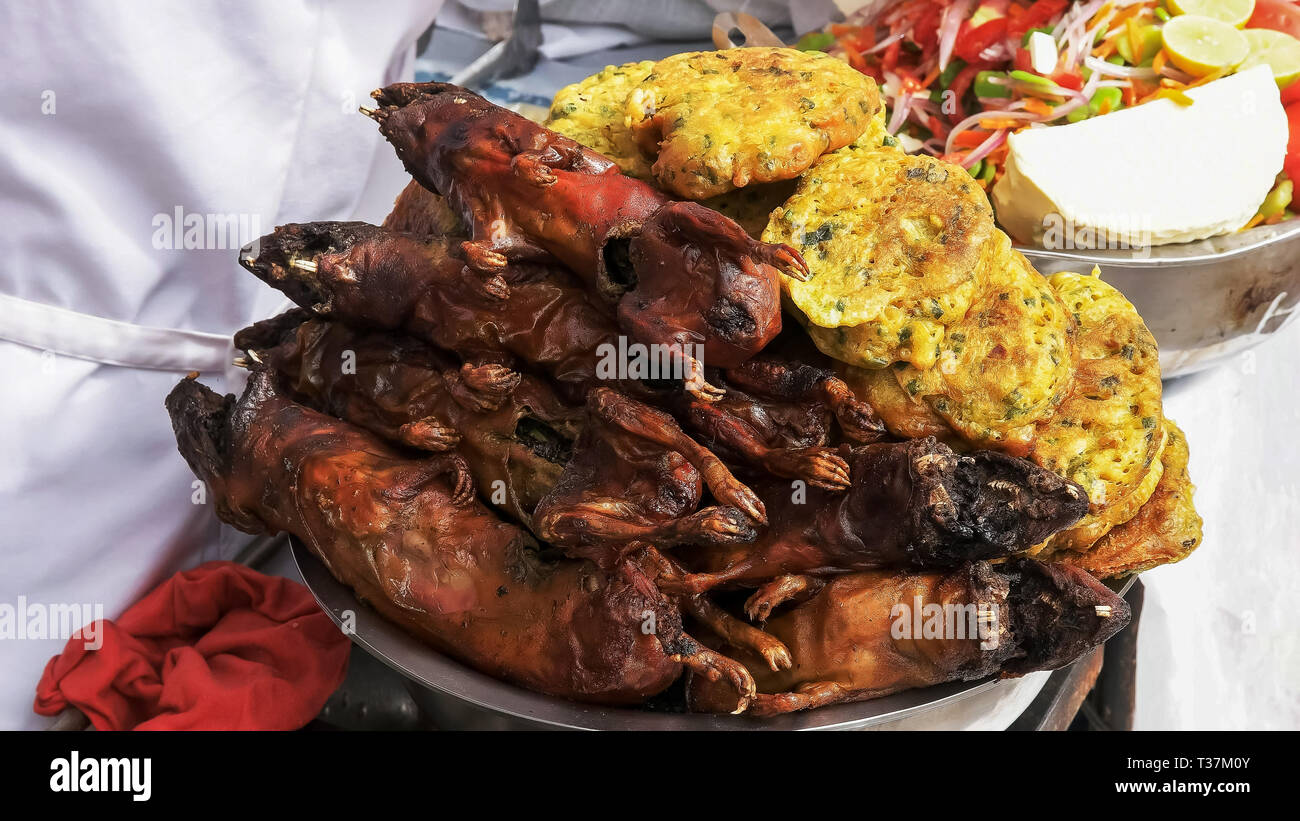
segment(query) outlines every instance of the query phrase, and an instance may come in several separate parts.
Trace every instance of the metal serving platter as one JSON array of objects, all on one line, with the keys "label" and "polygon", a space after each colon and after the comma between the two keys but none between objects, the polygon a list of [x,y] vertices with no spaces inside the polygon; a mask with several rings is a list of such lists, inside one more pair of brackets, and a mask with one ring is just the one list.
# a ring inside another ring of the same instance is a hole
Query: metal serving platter
[{"label": "metal serving platter", "polygon": [[[490,677],[434,650],[386,620],[357,599],[351,589],[337,581],[297,538],[290,537],[291,553],[304,581],[322,608],[343,630],[345,617],[353,626],[348,636],[363,649],[409,680],[408,690],[421,709],[439,728],[466,730],[634,730],[677,731],[758,730],[853,730],[899,720],[987,691],[999,682],[996,678],[916,689],[869,701],[831,706],[810,711],[762,719],[744,716],[722,716],[588,705],[539,694]],[[1131,578],[1115,588],[1122,595],[1132,583]]]},{"label": "metal serving platter", "polygon": [[1059,251],[1017,245],[1041,273],[1047,275],[1064,270],[1085,273],[1099,265],[1104,280],[1118,288],[1134,305],[1158,341],[1162,376],[1170,378],[1196,372],[1235,356],[1261,342],[1290,323],[1297,314],[1296,306],[1300,301],[1300,219],[1196,242],[1129,250]]}]

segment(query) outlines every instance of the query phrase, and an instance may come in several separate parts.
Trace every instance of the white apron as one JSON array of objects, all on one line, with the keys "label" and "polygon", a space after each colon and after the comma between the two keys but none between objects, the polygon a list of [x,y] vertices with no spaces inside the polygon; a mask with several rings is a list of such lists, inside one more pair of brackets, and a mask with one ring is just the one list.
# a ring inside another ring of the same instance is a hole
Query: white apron
[{"label": "white apron", "polygon": [[[371,122],[355,111],[372,88],[408,77],[414,41],[436,15],[438,0],[395,2],[185,2],[8,3],[0,7],[6,46],[0,57],[0,377],[0,728],[40,727],[46,720],[32,713],[35,686],[45,664],[67,641],[60,631],[70,605],[110,619],[176,569],[232,555],[242,543],[212,517],[211,499],[195,500],[195,480],[177,451],[162,399],[184,373],[195,370],[218,392],[239,390],[229,338],[234,331],[281,308],[283,297],[237,267],[238,246],[284,222],[379,217],[400,188],[400,167]],[[377,176],[390,190],[373,192]]]}]

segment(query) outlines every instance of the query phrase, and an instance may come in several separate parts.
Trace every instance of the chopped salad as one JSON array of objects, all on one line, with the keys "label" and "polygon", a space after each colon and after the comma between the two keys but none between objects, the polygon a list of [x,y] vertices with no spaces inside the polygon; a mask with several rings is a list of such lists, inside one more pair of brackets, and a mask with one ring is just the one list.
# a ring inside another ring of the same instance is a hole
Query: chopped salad
[{"label": "chopped salad", "polygon": [[889,132],[909,151],[928,153],[962,165],[986,190],[1001,176],[1010,133],[1035,124],[1069,124],[1166,97],[1181,105],[1193,104],[1185,91],[1261,63],[1269,65],[1280,88],[1290,127],[1290,143],[1284,171],[1248,227],[1290,219],[1293,185],[1300,176],[1300,6],[1294,0],[943,0],[904,0],[894,3],[872,3],[846,20],[802,37],[797,47],[834,53],[877,81],[887,104]]}]

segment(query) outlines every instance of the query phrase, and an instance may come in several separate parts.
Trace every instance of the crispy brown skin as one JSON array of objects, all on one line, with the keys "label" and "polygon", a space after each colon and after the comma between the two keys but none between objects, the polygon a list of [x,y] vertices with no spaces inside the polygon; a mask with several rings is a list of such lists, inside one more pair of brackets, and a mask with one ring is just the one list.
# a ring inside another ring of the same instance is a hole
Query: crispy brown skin
[{"label": "crispy brown skin", "polygon": [[[575,556],[592,559],[603,567],[620,560],[625,552],[649,545],[672,547],[680,543],[713,544],[748,542],[756,536],[755,526],[767,523],[762,506],[750,489],[738,481],[715,455],[691,440],[668,414],[607,388],[597,388],[588,395],[587,420],[563,474],[535,510],[539,536]],[[720,504],[697,510],[706,485]]]},{"label": "crispy brown skin", "polygon": [[405,233],[426,241],[441,237],[464,236],[466,232],[460,218],[447,204],[445,200],[412,180],[395,200],[393,208],[380,227],[398,233]]},{"label": "crispy brown skin", "polygon": [[266,366],[278,372],[295,397],[314,409],[358,425],[391,442],[435,452],[455,451],[470,464],[479,494],[519,522],[531,527],[533,509],[559,478],[581,425],[582,409],[564,405],[544,381],[495,365],[463,366],[449,356],[411,338],[382,331],[355,331],[340,323],[321,321],[301,309],[257,324],[236,334],[236,347],[251,352]]},{"label": "crispy brown skin", "polygon": [[545,129],[462,88],[441,83],[395,84],[373,94],[381,109],[371,113],[413,177],[428,189],[442,194],[470,228],[473,264],[486,273],[504,265],[506,260],[552,256],[567,265],[597,293],[616,304],[622,328],[644,344],[704,343],[704,362],[721,368],[738,364],[761,349],[781,328],[778,273],[782,270],[804,277],[807,266],[792,248],[758,242],[727,217],[692,203],[673,203],[649,185],[621,174],[616,164],[572,140]]},{"label": "crispy brown skin", "polygon": [[[774,671],[762,659],[737,648],[725,648],[752,670],[759,689],[749,713],[762,716],[879,697],[906,689],[994,675],[1013,676],[1067,665],[1123,628],[1131,616],[1126,602],[1086,573],[1071,567],[1017,558],[1003,565],[971,564],[946,573],[872,571],[836,577],[805,602],[769,621],[764,628],[788,647],[797,664],[786,670]],[[894,621],[915,609],[917,596],[923,609],[927,604],[982,605],[997,617],[984,632],[956,634],[893,636]],[[693,676],[688,685],[688,701],[696,711],[729,712],[735,710],[735,695]],[[1098,614],[1098,605],[1111,607],[1109,617]],[[909,611],[895,610],[896,605],[905,605]]]},{"label": "crispy brown skin", "polygon": [[[448,456],[406,459],[361,429],[316,413],[277,394],[269,373],[255,373],[241,400],[219,396],[192,380],[182,381],[166,399],[182,455],[215,496],[221,519],[247,531],[287,531],[300,539],[342,580],[386,617],[479,670],[545,693],[600,703],[635,703],[666,688],[681,672],[670,652],[691,651],[675,610],[631,563],[608,575],[585,561],[543,562],[533,540],[519,528],[503,521],[446,481]],[[658,635],[648,635],[640,627],[653,612]]]},{"label": "crispy brown skin", "polygon": [[602,265],[601,250],[608,237],[638,226],[669,201],[665,195],[643,182],[622,175],[614,162],[570,139],[550,131],[463,88],[441,83],[398,83],[374,94],[381,108],[375,115],[382,131],[413,178],[428,190],[440,194],[469,227],[471,238],[510,258],[551,255],[592,283]]},{"label": "crispy brown skin", "polygon": [[[359,327],[404,332],[474,362],[523,363],[544,370],[578,396],[595,381],[599,346],[616,342],[618,329],[605,309],[594,302],[567,273],[553,265],[522,263],[507,265],[487,284],[469,270],[452,240],[423,241],[358,222],[320,222],[283,225],[241,253],[241,263],[258,277],[317,314]],[[307,260],[315,269],[294,264],[295,260]]]},{"label": "crispy brown skin", "polygon": [[727,459],[750,468],[753,473],[801,480],[826,490],[843,490],[849,486],[848,466],[831,446],[843,438],[863,444],[885,439],[886,429],[870,406],[858,400],[846,384],[826,369],[807,364],[784,361],[765,352],[741,365],[726,371],[720,381],[727,394],[717,402],[705,402],[686,394],[675,398],[673,405],[678,417],[711,449]]},{"label": "crispy brown skin", "polygon": [[769,512],[771,526],[750,546],[691,551],[683,561],[698,572],[681,580],[687,590],[703,590],[721,584],[756,584],[785,574],[826,573],[889,567],[926,568],[955,566],[963,562],[1004,557],[1026,550],[1087,513],[1087,495],[1075,484],[1022,459],[991,452],[961,455],[932,439],[841,448],[841,454],[849,464],[852,484],[846,493],[833,493],[810,486],[802,496],[789,483],[772,480],[754,486]]}]

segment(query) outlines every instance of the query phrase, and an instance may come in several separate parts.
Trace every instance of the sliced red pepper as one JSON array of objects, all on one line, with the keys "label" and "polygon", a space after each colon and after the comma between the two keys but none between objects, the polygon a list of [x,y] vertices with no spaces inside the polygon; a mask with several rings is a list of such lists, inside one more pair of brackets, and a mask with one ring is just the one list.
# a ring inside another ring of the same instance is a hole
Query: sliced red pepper
[{"label": "sliced red pepper", "polygon": [[874,28],[864,28],[859,30],[854,34],[843,37],[842,42],[861,52],[866,52],[876,45],[877,40]]},{"label": "sliced red pepper", "polygon": [[940,7],[932,4],[925,8],[913,24],[910,36],[913,42],[924,50],[936,47],[938,42],[938,27],[942,16]]},{"label": "sliced red pepper", "polygon": [[945,125],[937,118],[930,114],[927,118],[932,136],[942,140],[946,140],[947,136],[951,129]]},{"label": "sliced red pepper", "polygon": [[1031,56],[1027,48],[1021,47],[1015,50],[1015,54],[1013,60],[1013,68],[1023,71],[1034,72],[1034,70]]},{"label": "sliced red pepper", "polygon": [[881,62],[881,67],[883,71],[891,71],[897,64],[901,50],[902,40],[896,40],[885,49]]},{"label": "sliced red pepper", "polygon": [[1062,14],[1069,5],[1069,0],[1038,0],[1022,12],[1010,15],[1010,21],[1006,33],[1016,46],[1020,45],[1025,35],[1029,30],[1045,26],[1056,17]]},{"label": "sliced red pepper", "polygon": [[901,68],[896,68],[895,72],[900,79],[900,88],[903,92],[911,94],[917,93],[923,89],[923,84],[909,70]]},{"label": "sliced red pepper", "polygon": [[961,106],[960,102],[972,84],[978,72],[986,67],[988,63],[974,63],[963,68],[954,78],[948,89],[953,93],[958,104],[955,110],[947,115],[949,120],[955,125],[967,116]]},{"label": "sliced red pepper", "polygon": [[968,23],[963,23],[961,29],[955,42],[953,52],[967,62],[973,62],[979,59],[980,54],[986,49],[1003,39],[1007,33],[1007,18],[1001,17],[989,21],[973,29],[968,29]]},{"label": "sliced red pepper", "polygon": [[1081,73],[1073,72],[1058,71],[1052,75],[1052,79],[1060,86],[1077,91],[1081,91],[1083,87],[1084,83]]}]

